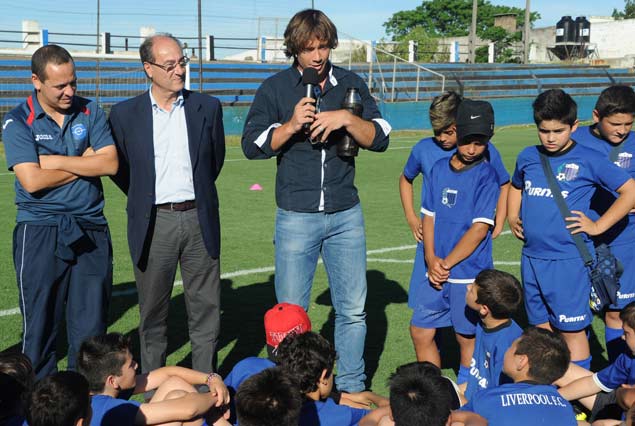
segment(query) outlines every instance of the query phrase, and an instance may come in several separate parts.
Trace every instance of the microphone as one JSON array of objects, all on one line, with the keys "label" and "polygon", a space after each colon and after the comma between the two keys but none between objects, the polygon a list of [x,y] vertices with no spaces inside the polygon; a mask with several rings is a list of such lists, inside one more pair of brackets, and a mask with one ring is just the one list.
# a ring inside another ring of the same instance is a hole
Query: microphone
[{"label": "microphone", "polygon": [[[321,89],[319,85],[319,79],[317,69],[310,67],[303,69],[302,78],[302,82],[305,87],[305,96],[316,100],[316,113],[317,111],[317,103],[321,95]],[[305,131],[310,129],[311,123],[305,123],[303,127]]]},{"label": "microphone", "polygon": [[318,74],[316,69],[310,67],[303,70],[302,78],[302,82],[306,89],[305,93],[305,97],[309,97],[313,99],[318,99],[318,94],[315,89],[319,87],[319,79]]}]

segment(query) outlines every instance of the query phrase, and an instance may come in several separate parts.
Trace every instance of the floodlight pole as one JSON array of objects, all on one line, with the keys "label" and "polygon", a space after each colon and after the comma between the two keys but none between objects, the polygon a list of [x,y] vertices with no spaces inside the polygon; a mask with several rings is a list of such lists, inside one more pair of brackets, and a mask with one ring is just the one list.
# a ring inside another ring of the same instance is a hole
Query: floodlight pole
[{"label": "floodlight pole", "polygon": [[469,62],[473,64],[475,63],[476,34],[477,14],[478,9],[477,0],[473,0],[472,11],[472,16],[470,33],[469,38]]},{"label": "floodlight pole", "polygon": [[526,0],[523,35],[524,44],[523,61],[524,65],[529,63],[530,46],[530,37],[529,39],[530,31],[530,0]]},{"label": "floodlight pole", "polygon": [[199,92],[203,94],[203,75],[202,42],[202,11],[201,0],[198,0],[198,52],[199,50],[198,57],[199,83]]}]

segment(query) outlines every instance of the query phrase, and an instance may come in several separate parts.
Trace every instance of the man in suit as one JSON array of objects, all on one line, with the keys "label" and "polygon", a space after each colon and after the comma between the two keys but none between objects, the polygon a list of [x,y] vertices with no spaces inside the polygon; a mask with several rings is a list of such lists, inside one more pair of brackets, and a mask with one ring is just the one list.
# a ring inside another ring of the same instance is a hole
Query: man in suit
[{"label": "man in suit", "polygon": [[225,146],[221,106],[218,99],[184,89],[186,58],[179,40],[168,34],[158,34],[146,39],[140,47],[140,56],[145,71],[152,84],[148,92],[113,106],[109,117],[121,164],[114,181],[128,196],[128,239],[139,297],[140,321],[141,364],[144,374],[165,365],[167,346],[167,323],[169,302],[178,262],[181,268],[192,351],[192,368],[201,371],[210,371],[213,367],[220,326],[220,273],[219,269],[220,229],[217,192],[215,183],[224,162]]}]

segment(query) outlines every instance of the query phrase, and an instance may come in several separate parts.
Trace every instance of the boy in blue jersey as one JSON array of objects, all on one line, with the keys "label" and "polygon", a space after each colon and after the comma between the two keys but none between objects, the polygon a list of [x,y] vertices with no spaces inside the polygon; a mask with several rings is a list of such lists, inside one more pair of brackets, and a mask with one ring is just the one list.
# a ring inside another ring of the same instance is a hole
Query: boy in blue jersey
[{"label": "boy in blue jersey", "polygon": [[34,390],[25,397],[27,423],[31,426],[88,426],[91,421],[91,400],[86,379],[78,373],[71,371],[62,371],[45,378],[36,384]]},{"label": "boy in blue jersey", "polygon": [[522,302],[522,291],[519,281],[512,275],[502,271],[488,269],[480,272],[476,277],[474,284],[468,285],[466,300],[467,306],[479,313],[480,320],[476,329],[475,346],[467,382],[462,386],[466,399],[470,400],[478,391],[509,382],[509,378],[502,373],[505,352],[522,333],[522,329],[518,325],[511,317],[517,310]]},{"label": "boy in blue jersey", "polygon": [[[430,106],[429,113],[430,120],[434,133],[434,137],[424,138],[413,147],[399,181],[400,195],[405,216],[417,243],[414,266],[411,275],[409,297],[409,307],[415,310],[416,317],[418,294],[422,286],[427,285],[423,243],[423,238],[420,208],[415,209],[413,203],[413,181],[420,173],[423,177],[421,193],[421,200],[429,180],[432,167],[438,160],[445,158],[449,159],[456,149],[457,137],[456,130],[456,112],[463,97],[451,91],[435,97]],[[506,196],[509,185],[509,175],[505,169],[499,153],[493,144],[489,143],[484,155],[496,171],[501,190],[498,202],[495,224],[492,233],[493,239],[501,232],[506,214]],[[420,327],[413,321],[410,326],[410,331],[418,361],[428,361],[440,366],[440,357],[434,338],[434,331]]]},{"label": "boy in blue jersey", "polygon": [[376,410],[373,414],[377,419],[378,424],[384,426],[405,426],[424,425],[428,426],[465,425],[475,426],[487,425],[487,421],[477,414],[464,411],[456,411],[460,406],[460,397],[458,389],[451,380],[443,376],[441,370],[433,364],[428,362],[414,362],[399,366],[389,379],[390,393],[390,406],[383,409]]},{"label": "boy in blue jersey", "polygon": [[505,353],[503,370],[514,382],[483,390],[477,393],[460,409],[474,412],[486,418],[491,426],[535,426],[539,425],[550,426],[573,426],[577,424],[572,406],[558,392],[552,383],[564,375],[570,362],[570,357],[567,345],[560,334],[543,329],[532,327],[525,330]]},{"label": "boy in blue jersey", "polygon": [[[580,400],[586,406],[592,409],[593,414],[601,411],[609,404],[619,404],[623,410],[628,410],[635,402],[635,302],[631,302],[620,311],[620,317],[623,329],[623,337],[629,352],[620,354],[615,361],[595,374],[584,371],[578,375],[582,376],[559,389],[560,394],[568,400]],[[600,392],[608,392],[608,395]]]},{"label": "boy in blue jersey", "polygon": [[[354,408],[346,405],[338,404],[330,397],[333,384],[336,353],[331,343],[318,334],[310,331],[302,334],[288,334],[278,347],[276,357],[278,365],[299,385],[299,389],[305,400],[301,410],[299,426],[307,426],[319,424],[323,426],[341,426],[352,425],[368,426],[373,424],[372,416],[367,416],[372,412],[367,409]],[[388,401],[383,397],[375,401],[378,406],[387,405]]]},{"label": "boy in blue jersey", "polygon": [[24,398],[32,389],[35,379],[35,375],[30,361],[28,357],[21,353],[15,353],[5,352],[0,354],[0,425],[9,426],[22,426],[24,422],[25,416]]},{"label": "boy in blue jersey", "polygon": [[[229,394],[220,376],[214,373],[209,374],[181,367],[173,366],[163,367],[145,374],[136,375],[137,364],[132,357],[130,350],[130,339],[118,333],[111,333],[87,339],[81,346],[78,356],[78,370],[88,381],[92,396],[91,403],[93,414],[90,426],[141,426],[168,423],[177,425],[185,422],[192,426],[204,424],[202,417],[215,407],[226,406],[229,402]],[[157,389],[150,402],[141,404],[132,400],[123,399],[124,395],[138,394]],[[193,385],[207,385],[211,391],[207,393],[198,393]]]},{"label": "boy in blue jersey", "polygon": [[[635,177],[635,162],[632,157],[635,153],[635,133],[631,131],[635,112],[635,93],[631,87],[624,85],[616,85],[603,90],[596,103],[593,112],[593,125],[578,128],[572,137],[577,143],[600,152],[602,156],[629,173],[630,177]],[[625,268],[620,280],[620,288],[616,304],[610,306],[605,315],[605,332],[606,346],[610,362],[615,360],[620,353],[625,350],[622,338],[622,325],[618,312],[629,303],[635,300],[635,251],[631,250],[635,242],[635,215],[632,210],[627,216],[623,218],[602,235],[593,238],[595,245],[606,244]],[[599,217],[609,208],[616,198],[615,193],[598,188],[591,202],[591,211]]]},{"label": "boy in blue jersey", "polygon": [[[635,203],[635,183],[627,173],[604,158],[598,152],[576,144],[570,137],[577,128],[577,105],[563,90],[553,89],[540,94],[533,103],[534,117],[541,145],[528,147],[519,154],[508,198],[508,217],[510,228],[516,237],[524,241],[521,263],[521,272],[525,295],[525,305],[530,324],[561,331],[570,349],[573,362],[589,369],[591,358],[585,329],[591,324],[592,317],[589,305],[590,284],[589,273],[570,234],[581,233],[592,253],[594,248],[589,237],[602,234],[628,213]],[[597,186],[601,186],[620,195],[605,213],[595,221],[587,217],[591,200]],[[554,173],[571,214],[564,222],[552,194],[540,161],[540,155],[546,156]]]},{"label": "boy in blue jersey", "polygon": [[303,399],[295,382],[279,367],[266,369],[254,375],[243,382],[238,391],[236,404],[238,421],[241,426],[298,426]]},{"label": "boy in blue jersey", "polygon": [[[411,299],[415,307],[411,324],[423,330],[428,342],[436,352],[435,333],[438,328],[453,326],[460,349],[460,364],[457,382],[464,383],[467,378],[474,345],[474,336],[478,319],[476,313],[465,307],[466,288],[483,268],[493,268],[491,232],[493,226],[500,185],[494,168],[485,158],[484,154],[494,127],[494,117],[491,105],[483,101],[464,100],[459,106],[457,114],[457,151],[449,158],[442,158],[432,166],[430,177],[426,183],[422,205],[423,221],[423,240],[427,275],[424,282],[412,290]],[[438,354],[432,363],[440,363]]]}]

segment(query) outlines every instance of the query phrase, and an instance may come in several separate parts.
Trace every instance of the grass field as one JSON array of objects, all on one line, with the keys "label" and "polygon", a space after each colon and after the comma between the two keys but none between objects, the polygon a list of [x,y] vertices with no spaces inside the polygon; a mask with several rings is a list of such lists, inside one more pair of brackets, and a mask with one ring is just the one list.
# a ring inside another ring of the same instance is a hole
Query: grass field
[{"label": "grass field", "polygon": [[[237,137],[228,138],[226,162],[218,183],[221,207],[222,241],[222,327],[219,357],[221,374],[226,374],[236,362],[246,356],[265,354],[262,320],[265,311],[274,304],[273,271],[274,252],[272,243],[275,208],[274,191],[275,161],[249,161],[244,158]],[[362,152],[358,158],[356,183],[359,190],[366,222],[368,258],[368,280],[366,361],[370,384],[374,390],[386,394],[386,379],[397,366],[415,359],[408,329],[411,312],[407,305],[407,292],[414,254],[414,242],[402,212],[398,191],[398,178],[412,146],[425,134],[418,132],[398,132],[391,137],[391,145],[386,153]],[[107,216],[111,228],[114,250],[114,295],[110,312],[109,329],[131,335],[137,346],[138,308],[125,232],[125,198],[109,180],[104,180]],[[13,175],[7,172],[2,154],[0,177],[0,321],[0,351],[20,344],[21,317],[17,309],[18,295],[12,260],[12,235],[15,219]],[[175,286],[170,315],[170,338],[168,363],[189,365],[190,351],[182,287]],[[333,316],[324,268],[320,266],[316,274],[309,313],[315,330],[332,339]],[[517,153],[524,147],[537,142],[535,127],[498,128],[494,142],[511,174]],[[494,241],[494,258],[496,267],[519,276],[520,243],[507,232]],[[602,365],[605,359],[603,352],[603,330],[598,318],[593,323],[597,338],[591,337],[595,366]],[[446,368],[455,366],[457,349],[449,337],[442,357]],[[263,186],[263,191],[248,191],[255,182]],[[421,179],[415,182],[416,206]],[[66,356],[63,342],[60,346],[60,355]]]}]

